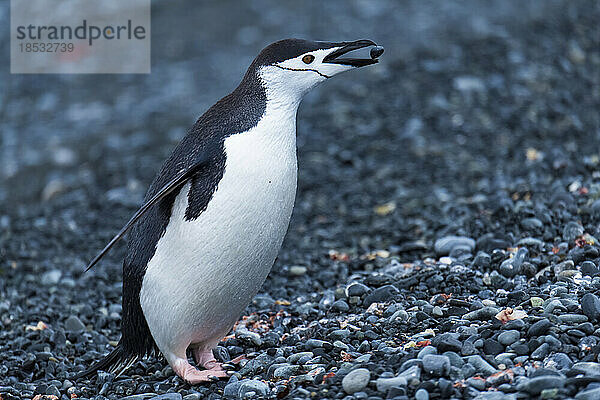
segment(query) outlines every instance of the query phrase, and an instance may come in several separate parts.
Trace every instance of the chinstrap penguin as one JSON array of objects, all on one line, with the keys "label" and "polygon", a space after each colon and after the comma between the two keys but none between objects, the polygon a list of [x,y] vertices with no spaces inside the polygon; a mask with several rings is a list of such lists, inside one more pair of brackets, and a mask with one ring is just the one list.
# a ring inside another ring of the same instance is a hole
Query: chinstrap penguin
[{"label": "chinstrap penguin", "polygon": [[[226,372],[213,356],[212,350],[229,331],[262,285],[274,262],[287,230],[295,199],[297,179],[296,136],[296,112],[303,96],[316,85],[341,72],[376,63],[384,48],[376,47],[369,58],[344,58],[346,52],[377,45],[368,39],[349,42],[328,42],[287,39],[268,45],[254,60],[237,88],[214,105],[199,118],[166,161],[150,186],[142,206],[125,226],[87,267],[91,267],[130,229],[130,237],[123,265],[122,336],[116,348],[79,377],[88,376],[98,370],[107,370],[119,374],[141,358],[160,351],[178,376],[192,384],[227,376]],[[188,362],[187,350],[192,352],[199,370]]]}]

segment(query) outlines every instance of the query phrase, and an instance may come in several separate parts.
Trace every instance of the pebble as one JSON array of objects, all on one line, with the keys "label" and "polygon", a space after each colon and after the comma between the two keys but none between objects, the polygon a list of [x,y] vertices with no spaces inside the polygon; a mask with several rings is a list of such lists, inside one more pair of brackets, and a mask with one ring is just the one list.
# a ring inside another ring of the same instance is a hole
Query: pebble
[{"label": "pebble", "polygon": [[240,339],[241,340],[246,341],[256,346],[258,346],[262,345],[262,340],[259,334],[254,332],[250,331],[244,327],[239,327],[241,328],[236,329],[235,334],[236,339]]},{"label": "pebble", "polygon": [[586,315],[576,314],[562,314],[557,316],[557,318],[559,323],[570,324],[574,324],[586,322],[588,321],[588,317]]},{"label": "pebble", "polygon": [[358,368],[348,373],[342,380],[342,387],[346,393],[351,394],[360,391],[365,388],[368,384],[370,379],[370,371],[365,368]]},{"label": "pebble", "polygon": [[345,312],[349,311],[350,308],[348,304],[343,300],[336,300],[332,305],[332,309],[337,310],[335,311]]},{"label": "pebble", "polygon": [[477,371],[483,374],[490,375],[498,371],[492,366],[479,355],[468,356],[467,359],[468,363],[472,365]]},{"label": "pebble", "polygon": [[522,220],[521,221],[521,225],[525,230],[530,231],[534,231],[541,230],[543,227],[543,222],[537,218],[526,218]]},{"label": "pebble", "polygon": [[434,249],[437,255],[441,256],[450,254],[450,253],[454,248],[459,246],[468,248],[472,251],[475,247],[475,242],[472,238],[461,236],[446,236],[436,240],[434,245]]},{"label": "pebble", "polygon": [[386,393],[390,388],[397,386],[407,386],[407,379],[402,376],[395,376],[397,377],[385,378],[381,377],[376,380],[376,387],[378,391]]},{"label": "pebble", "polygon": [[548,343],[542,343],[536,350],[531,353],[531,358],[534,360],[542,360],[548,356],[550,352],[550,347]]},{"label": "pebble", "polygon": [[237,395],[238,398],[243,399],[247,397],[250,393],[254,393],[257,396],[266,396],[269,391],[268,385],[260,380],[252,379],[245,379],[240,382]]},{"label": "pebble", "polygon": [[393,299],[399,292],[397,288],[391,285],[385,285],[374,290],[365,297],[363,303],[364,306],[367,307],[374,303],[380,303],[388,301]]},{"label": "pebble", "polygon": [[541,376],[535,377],[529,380],[526,385],[525,390],[531,394],[536,395],[540,394],[543,390],[547,389],[558,388],[563,388],[565,384],[565,378],[560,376],[544,375],[546,376]]},{"label": "pebble", "polygon": [[539,336],[544,334],[548,332],[548,330],[552,327],[552,323],[547,319],[543,319],[538,321],[531,325],[527,332],[527,335],[531,337],[532,336]]},{"label": "pebble", "polygon": [[59,281],[62,276],[62,271],[54,269],[46,272],[42,275],[41,280],[40,280],[42,285],[45,285],[50,286],[58,284]]},{"label": "pebble", "polygon": [[457,339],[451,334],[442,334],[437,336],[433,339],[432,344],[437,348],[439,352],[453,351],[454,352],[460,352],[463,347],[462,342]]},{"label": "pebble", "polygon": [[401,372],[398,376],[402,377],[407,380],[408,384],[410,385],[414,385],[419,383],[420,382],[421,374],[421,366],[419,365],[412,365],[412,366]]},{"label": "pebble", "polygon": [[591,293],[587,293],[582,297],[581,304],[581,308],[584,315],[592,322],[600,320],[600,299],[595,295]]},{"label": "pebble", "polygon": [[182,400],[182,395],[179,393],[168,393],[153,397],[149,400]]},{"label": "pebble", "polygon": [[306,274],[307,270],[308,269],[304,266],[294,265],[289,268],[289,272],[291,276],[302,276]]},{"label": "pebble", "polygon": [[520,339],[520,332],[516,330],[510,330],[502,332],[501,332],[498,337],[498,341],[504,346],[508,346],[516,342]]},{"label": "pebble", "polygon": [[429,400],[429,394],[425,389],[421,388],[415,392],[415,400]]},{"label": "pebble", "polygon": [[71,315],[66,319],[64,325],[66,331],[77,332],[85,331],[86,327],[77,316]]},{"label": "pebble", "polygon": [[578,362],[574,364],[573,363],[572,369],[577,372],[582,373],[587,376],[600,376],[600,364],[596,362]]},{"label": "pebble", "polygon": [[367,286],[361,283],[356,283],[356,282],[347,286],[346,291],[346,295],[347,297],[356,296],[361,296],[369,292],[371,290]]},{"label": "pebble", "polygon": [[423,364],[423,370],[428,373],[435,376],[447,376],[450,370],[450,360],[447,356],[441,355],[427,354],[422,358]]},{"label": "pebble", "polygon": [[568,223],[564,226],[563,233],[563,238],[564,240],[569,242],[573,241],[578,237],[584,234],[584,230],[583,228],[579,223],[572,221]]},{"label": "pebble", "polygon": [[437,354],[437,350],[435,347],[431,346],[426,346],[422,348],[417,355],[417,358],[422,360],[424,356],[431,354]]},{"label": "pebble", "polygon": [[463,318],[470,321],[486,321],[490,319],[500,312],[499,308],[487,306],[470,312],[463,315]]},{"label": "pebble", "polygon": [[596,400],[600,399],[600,387],[596,387],[596,388],[587,389],[580,392],[575,395],[575,400]]},{"label": "pebble", "polygon": [[581,273],[585,276],[590,276],[592,277],[597,275],[600,274],[600,270],[593,261],[584,261],[581,265]]}]

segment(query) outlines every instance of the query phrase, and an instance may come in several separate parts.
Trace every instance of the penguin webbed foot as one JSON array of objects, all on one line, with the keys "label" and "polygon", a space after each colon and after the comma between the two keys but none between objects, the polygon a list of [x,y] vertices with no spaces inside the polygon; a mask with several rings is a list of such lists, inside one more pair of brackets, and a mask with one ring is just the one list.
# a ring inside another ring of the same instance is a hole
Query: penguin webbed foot
[{"label": "penguin webbed foot", "polygon": [[194,359],[198,365],[208,370],[216,371],[220,371],[224,370],[223,368],[223,364],[217,361],[214,356],[212,350],[202,350],[196,347],[193,352]]},{"label": "penguin webbed foot", "polygon": [[215,379],[228,377],[227,372],[218,366],[219,369],[210,369],[200,370],[191,365],[187,360],[179,359],[173,364],[173,369],[176,374],[185,381],[192,385],[207,382],[211,382]]}]

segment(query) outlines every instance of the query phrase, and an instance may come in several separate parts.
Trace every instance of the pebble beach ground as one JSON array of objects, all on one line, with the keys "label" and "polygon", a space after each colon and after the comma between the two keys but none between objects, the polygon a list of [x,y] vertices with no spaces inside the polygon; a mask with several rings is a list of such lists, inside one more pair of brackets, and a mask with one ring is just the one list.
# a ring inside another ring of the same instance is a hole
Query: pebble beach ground
[{"label": "pebble beach ground", "polygon": [[[479,11],[477,3],[426,2],[335,2],[289,11],[273,2],[215,6],[239,19],[251,14],[264,33],[246,25],[230,38],[213,22],[210,10],[190,12],[188,18],[204,18],[211,41],[196,52],[194,40],[171,41],[161,29],[187,11],[158,1],[153,16],[155,40],[153,72],[149,77],[8,76],[0,82],[0,162],[0,398],[169,400],[278,398],[307,399],[600,399],[600,48],[598,2],[493,2]],[[336,78],[309,96],[300,109],[298,119],[299,189],[293,219],[284,246],[269,278],[229,336],[217,347],[216,356],[230,365],[232,377],[203,386],[188,386],[159,357],[141,361],[119,377],[101,372],[92,380],[73,380],[73,376],[107,353],[119,340],[122,244],[91,272],[83,274],[84,264],[104,245],[137,208],[154,173],[198,113],[231,89],[257,49],[292,30],[305,37],[328,38],[329,24],[337,26],[334,39],[370,37],[387,47],[379,65]],[[312,16],[324,15],[322,22],[303,25]]]}]

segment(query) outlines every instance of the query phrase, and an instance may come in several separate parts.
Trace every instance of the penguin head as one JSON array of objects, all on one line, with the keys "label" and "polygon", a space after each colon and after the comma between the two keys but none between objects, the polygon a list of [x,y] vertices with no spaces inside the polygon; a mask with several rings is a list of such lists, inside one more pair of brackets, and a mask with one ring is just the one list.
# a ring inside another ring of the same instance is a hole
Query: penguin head
[{"label": "penguin head", "polygon": [[342,72],[377,63],[377,57],[383,52],[383,48],[371,52],[371,58],[342,57],[352,51],[371,46],[377,46],[372,40],[359,40],[351,42],[334,42],[312,41],[297,39],[286,39],[271,44],[261,51],[252,64],[248,71],[257,74],[268,92],[276,92],[278,96],[284,96],[294,100],[300,100],[303,95],[316,85]]}]

